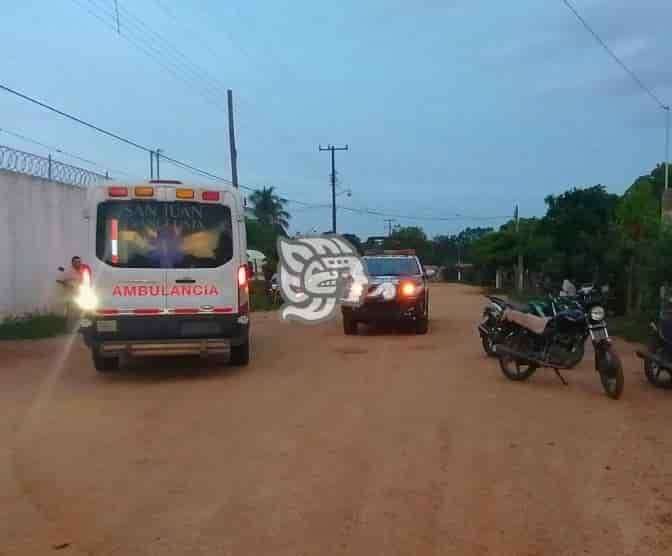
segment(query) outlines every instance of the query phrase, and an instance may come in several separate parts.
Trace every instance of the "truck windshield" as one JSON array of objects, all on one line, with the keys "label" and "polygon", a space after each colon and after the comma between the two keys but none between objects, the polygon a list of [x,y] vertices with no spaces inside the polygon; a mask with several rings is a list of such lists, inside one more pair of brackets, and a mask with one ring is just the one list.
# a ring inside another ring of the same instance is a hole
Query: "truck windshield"
[{"label": "truck windshield", "polygon": [[143,200],[107,201],[97,205],[96,254],[99,259],[112,266],[123,268],[217,268],[232,259],[233,251],[231,212],[229,207],[216,204],[205,204],[193,202],[173,202]]},{"label": "truck windshield", "polygon": [[414,275],[420,274],[420,270],[415,259],[410,257],[373,257],[364,259],[367,271],[372,276],[391,276]]}]

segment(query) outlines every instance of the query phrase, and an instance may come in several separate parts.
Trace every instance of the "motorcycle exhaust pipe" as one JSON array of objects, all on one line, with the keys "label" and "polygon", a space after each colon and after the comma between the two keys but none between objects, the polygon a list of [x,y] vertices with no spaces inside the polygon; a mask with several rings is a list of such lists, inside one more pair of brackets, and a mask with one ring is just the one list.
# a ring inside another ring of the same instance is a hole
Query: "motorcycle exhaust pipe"
[{"label": "motorcycle exhaust pipe", "polygon": [[494,346],[493,345],[493,349],[498,356],[507,355],[515,359],[516,359],[522,363],[531,365],[544,366],[543,362],[538,360],[523,353],[512,349],[504,345],[498,344]]}]

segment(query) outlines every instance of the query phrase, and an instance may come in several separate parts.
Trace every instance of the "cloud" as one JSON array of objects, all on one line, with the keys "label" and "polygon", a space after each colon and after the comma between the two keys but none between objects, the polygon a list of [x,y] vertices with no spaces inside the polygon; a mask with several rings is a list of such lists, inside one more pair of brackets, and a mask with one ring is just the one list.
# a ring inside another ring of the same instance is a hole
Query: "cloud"
[{"label": "cloud", "polygon": [[[560,10],[546,10],[544,20],[530,33],[523,33],[518,29],[516,35],[509,38],[510,46],[504,46],[498,55],[502,61],[508,62],[521,79],[530,80],[530,75],[535,75],[536,85],[531,88],[537,95],[596,94],[617,97],[644,93],[634,80],[620,67],[562,3],[558,2]],[[668,41],[669,31],[667,23],[672,17],[672,3],[666,1],[650,2],[643,5],[622,0],[573,0],[574,5],[591,26],[626,65],[633,70],[648,87],[661,94],[672,85],[672,72],[666,71],[662,64],[672,56],[672,43]]]}]

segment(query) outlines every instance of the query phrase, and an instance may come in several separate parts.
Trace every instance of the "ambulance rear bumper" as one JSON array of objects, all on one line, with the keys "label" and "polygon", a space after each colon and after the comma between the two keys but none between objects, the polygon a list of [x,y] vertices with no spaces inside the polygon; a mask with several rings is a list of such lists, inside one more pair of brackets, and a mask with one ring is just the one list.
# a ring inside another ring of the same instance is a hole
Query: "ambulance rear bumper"
[{"label": "ambulance rear bumper", "polygon": [[102,355],[107,356],[125,355],[137,357],[150,356],[168,356],[199,355],[204,356],[229,354],[231,342],[227,340],[209,339],[211,340],[175,340],[144,342],[140,341],[128,342],[102,342],[98,349]]},{"label": "ambulance rear bumper", "polygon": [[129,316],[85,318],[80,326],[80,331],[87,346],[103,355],[111,356],[124,354],[133,356],[212,355],[227,354],[231,347],[247,343],[249,336],[249,316],[233,314],[231,315],[203,315],[181,316],[170,315],[152,316]]}]

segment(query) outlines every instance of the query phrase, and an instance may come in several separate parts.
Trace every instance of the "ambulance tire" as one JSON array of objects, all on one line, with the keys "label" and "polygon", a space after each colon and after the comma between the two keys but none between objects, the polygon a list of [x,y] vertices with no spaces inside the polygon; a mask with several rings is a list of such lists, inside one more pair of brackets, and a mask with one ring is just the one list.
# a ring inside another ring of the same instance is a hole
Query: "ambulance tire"
[{"label": "ambulance tire", "polygon": [[118,357],[105,357],[100,354],[97,349],[92,349],[92,356],[95,369],[99,372],[104,373],[110,373],[119,370],[119,364],[120,362]]},{"label": "ambulance tire", "polygon": [[230,351],[230,364],[236,366],[246,366],[249,362],[249,339],[245,343],[235,346],[231,346]]}]

